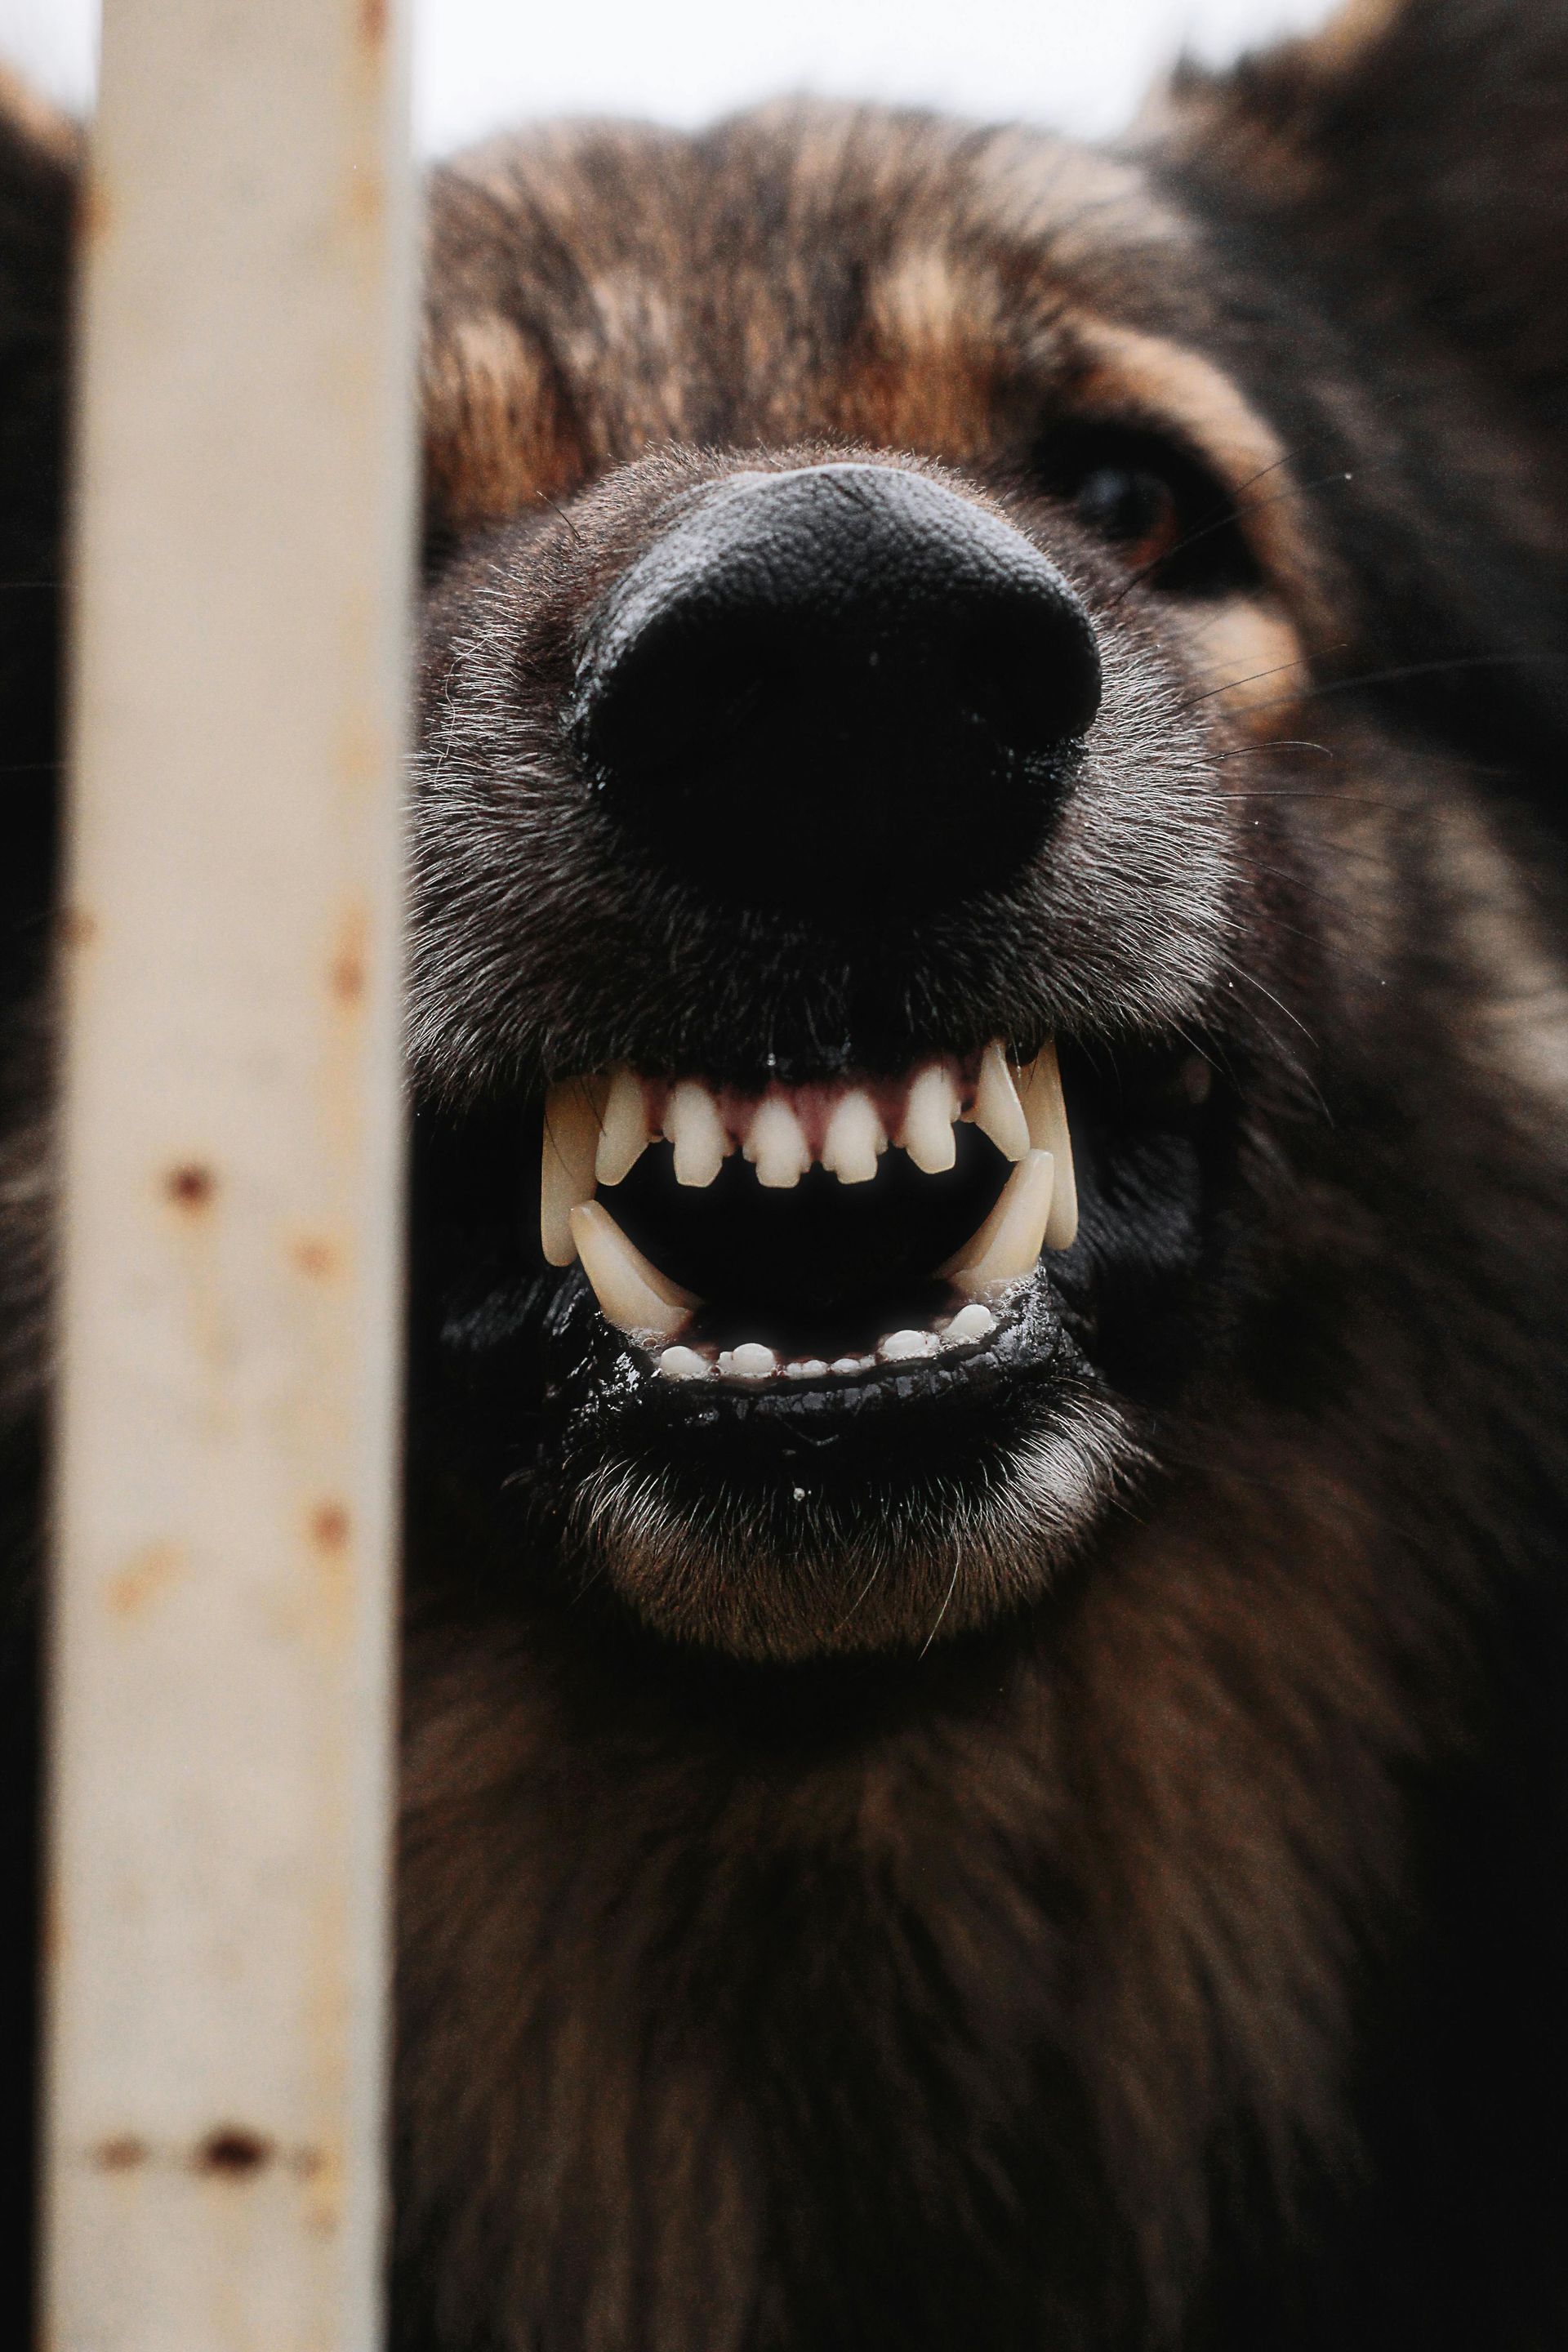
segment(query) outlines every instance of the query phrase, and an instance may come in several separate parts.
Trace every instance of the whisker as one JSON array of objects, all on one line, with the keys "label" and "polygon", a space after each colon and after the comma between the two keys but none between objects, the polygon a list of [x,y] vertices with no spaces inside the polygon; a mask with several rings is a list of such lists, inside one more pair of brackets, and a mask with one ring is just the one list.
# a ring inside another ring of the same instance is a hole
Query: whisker
[{"label": "whisker", "polygon": [[1131,590],[1151,575],[1201,541],[1247,516],[1301,494],[1353,479],[1349,470],[1342,470],[1282,489],[1268,498],[1242,503],[1239,492],[1289,461],[1288,457],[1280,457],[1246,481],[1220,515],[1184,536],[1159,556],[1133,572],[1110,601],[1110,609],[1114,610]]},{"label": "whisker", "polygon": [[1258,756],[1273,751],[1307,751],[1319,753],[1330,761],[1337,760],[1340,754],[1331,747],[1305,739],[1272,739],[1265,743],[1235,747],[1216,755],[1216,764],[1238,757]]},{"label": "whisker", "polygon": [[1232,967],[1237,977],[1244,981],[1264,996],[1295,1026],[1317,1051],[1318,1042],[1313,1034],[1289,1007],[1253,974],[1238,964]]},{"label": "whisker", "polygon": [[953,1571],[948,1591],[919,1654],[922,1658],[930,1649],[935,1639],[954,1593],[962,1562],[961,1558],[955,1557]]},{"label": "whisker", "polygon": [[1460,656],[1388,667],[1343,678],[1321,681],[1302,689],[1301,694],[1272,698],[1238,707],[1237,717],[1296,702],[1412,677],[1447,674],[1478,668],[1514,666],[1540,666],[1545,656],[1525,654],[1502,654],[1488,656]]},{"label": "whisker", "polygon": [[[1193,697],[1182,706],[1184,715],[1219,695],[1237,692],[1249,685],[1280,674],[1295,667],[1308,666],[1310,656],[1301,656],[1260,670],[1237,679],[1224,681]],[[1241,711],[1276,707],[1273,699],[1239,707]],[[1293,700],[1294,697],[1280,697],[1279,701]]]}]

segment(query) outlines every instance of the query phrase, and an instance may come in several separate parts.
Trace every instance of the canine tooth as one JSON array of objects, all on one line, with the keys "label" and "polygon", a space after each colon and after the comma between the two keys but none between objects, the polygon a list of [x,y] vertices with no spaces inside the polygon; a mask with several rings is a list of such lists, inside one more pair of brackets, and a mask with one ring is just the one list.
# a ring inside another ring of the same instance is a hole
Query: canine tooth
[{"label": "canine tooth", "polygon": [[937,1064],[920,1071],[910,1087],[900,1140],[914,1164],[926,1173],[941,1172],[953,1167],[956,1156],[953,1124],[960,1109],[957,1091],[948,1072]]},{"label": "canine tooth", "polygon": [[973,1301],[952,1317],[946,1328],[943,1338],[950,1342],[969,1343],[984,1339],[996,1328],[996,1318],[990,1309],[979,1301]]},{"label": "canine tooth", "polygon": [[1029,1275],[1039,1258],[1051,1211],[1054,1187],[1054,1158],[1048,1151],[1032,1150],[1014,1171],[994,1209],[966,1247],[939,1271],[972,1297],[992,1294]]},{"label": "canine tooth", "polygon": [[1031,1146],[1030,1129],[1004,1047],[998,1041],[987,1045],[981,1061],[972,1119],[1005,1156],[1015,1162],[1022,1160]]},{"label": "canine tooth", "polygon": [[869,1096],[862,1089],[848,1089],[837,1102],[829,1118],[823,1144],[822,1164],[846,1184],[869,1181],[876,1176],[879,1153],[886,1148],[886,1139],[877,1110]]},{"label": "canine tooth", "polygon": [[664,1117],[664,1130],[674,1148],[674,1170],[678,1182],[685,1186],[706,1187],[715,1180],[731,1144],[715,1099],[708,1088],[698,1081],[685,1080],[674,1087]]},{"label": "canine tooth", "polygon": [[879,1344],[878,1355],[885,1361],[899,1361],[928,1357],[935,1354],[940,1344],[933,1331],[908,1328],[885,1336]]},{"label": "canine tooth", "polygon": [[791,1105],[775,1096],[763,1100],[753,1116],[748,1139],[748,1155],[754,1163],[759,1184],[771,1189],[787,1189],[795,1186],[810,1164],[810,1153],[805,1134]]},{"label": "canine tooth", "polygon": [[1055,1194],[1045,1236],[1046,1246],[1057,1250],[1068,1248],[1075,1237],[1078,1224],[1078,1204],[1070,1140],[1055,1045],[1048,1042],[1032,1065],[1020,1074],[1022,1097],[1032,1150],[1050,1152],[1056,1163]]},{"label": "canine tooth", "polygon": [[728,1353],[727,1361],[721,1360],[731,1375],[742,1379],[754,1380],[768,1377],[777,1370],[778,1359],[773,1349],[762,1343],[750,1342],[742,1344]]},{"label": "canine tooth", "polygon": [[593,1199],[604,1082],[580,1079],[552,1086],[546,1098],[542,1162],[541,1231],[544,1256],[552,1265],[568,1266],[576,1254],[571,1223],[574,1208]]},{"label": "canine tooth", "polygon": [[710,1360],[696,1349],[679,1345],[665,1349],[658,1359],[658,1370],[666,1378],[679,1381],[706,1377],[710,1370]]},{"label": "canine tooth", "polygon": [[634,1167],[651,1139],[643,1084],[627,1066],[622,1066],[613,1073],[605,1106],[595,1155],[595,1172],[598,1184],[611,1187],[622,1181]]},{"label": "canine tooth", "polygon": [[569,1227],[587,1276],[606,1318],[622,1330],[651,1339],[670,1339],[684,1324],[698,1299],[670,1281],[641,1254],[599,1202],[590,1202],[572,1208]]}]

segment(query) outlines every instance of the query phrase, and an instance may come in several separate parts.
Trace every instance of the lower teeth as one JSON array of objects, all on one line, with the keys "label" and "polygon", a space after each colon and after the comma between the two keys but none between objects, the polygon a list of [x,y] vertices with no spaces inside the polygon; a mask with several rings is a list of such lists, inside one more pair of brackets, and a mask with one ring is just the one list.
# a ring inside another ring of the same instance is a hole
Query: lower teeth
[{"label": "lower teeth", "polygon": [[678,1381],[711,1378],[753,1384],[782,1378],[802,1381],[861,1374],[879,1366],[929,1360],[952,1349],[978,1345],[995,1330],[998,1318],[987,1306],[973,1301],[936,1328],[903,1328],[884,1336],[871,1354],[843,1356],[830,1362],[818,1357],[782,1360],[773,1349],[757,1341],[710,1353],[684,1344],[664,1348],[655,1361],[662,1377]]}]

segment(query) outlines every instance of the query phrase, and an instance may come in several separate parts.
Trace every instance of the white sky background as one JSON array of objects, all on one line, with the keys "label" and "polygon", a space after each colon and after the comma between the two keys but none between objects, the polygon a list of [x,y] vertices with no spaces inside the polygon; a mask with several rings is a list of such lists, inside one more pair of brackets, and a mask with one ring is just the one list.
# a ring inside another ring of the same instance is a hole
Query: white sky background
[{"label": "white sky background", "polygon": [[[1331,0],[416,0],[416,108],[421,145],[439,152],[523,116],[568,112],[632,113],[689,125],[753,99],[789,89],[928,103],[979,117],[1034,119],[1085,136],[1105,135],[1126,124],[1148,84],[1183,47],[1215,63],[1280,33],[1314,26],[1331,13]],[[0,0],[0,56],[73,108],[89,103],[95,41],[96,0]]]}]

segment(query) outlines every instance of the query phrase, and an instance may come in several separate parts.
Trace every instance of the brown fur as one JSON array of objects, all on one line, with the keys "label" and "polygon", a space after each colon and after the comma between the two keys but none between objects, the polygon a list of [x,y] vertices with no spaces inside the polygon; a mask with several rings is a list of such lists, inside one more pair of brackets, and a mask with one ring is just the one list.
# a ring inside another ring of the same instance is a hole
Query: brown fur
[{"label": "brown fur", "polygon": [[[494,142],[435,176],[425,363],[428,541],[415,825],[410,1058],[416,1097],[395,2337],[405,2352],[1014,2352],[1557,2344],[1568,2326],[1563,2203],[1563,1376],[1568,1348],[1568,989],[1560,873],[1568,704],[1563,247],[1568,9],[1555,0],[1405,0],[1215,80],[1183,75],[1124,153],[858,109],[771,109],[700,137],[595,126]],[[888,1439],[862,1477],[797,1491],[702,1475],[549,1399],[534,1286],[496,1287],[542,1087],[629,1057],[649,1070],[812,1067],[826,1038],[868,1067],[1059,1029],[1087,1137],[1085,1237],[1059,1271],[1076,1369],[1041,1416],[1005,1398],[964,1458]],[[586,797],[562,734],[582,630],[683,495],[847,453],[930,473],[1047,548],[1095,618],[1107,698],[1055,835],[1026,877],[858,938],[730,913],[644,862]],[[1228,572],[1130,582],[1063,489],[1058,453],[1100,432],[1156,440],[1231,501]],[[1181,1152],[1149,1160],[1118,1107],[1148,1052],[1194,1038],[1217,1075],[1189,1233]],[[0,1192],[11,1295],[36,1295],[38,1087],[24,1056]],[[60,260],[10,228],[4,309],[58,366]],[[44,1352],[26,1315],[8,1461],[24,1557]],[[1118,1256],[1116,1182],[1150,1187],[1147,1264]],[[58,186],[58,162],[12,140],[6,187]],[[0,670],[12,730],[47,725],[19,671]],[[19,928],[16,1004],[37,973]]]}]

